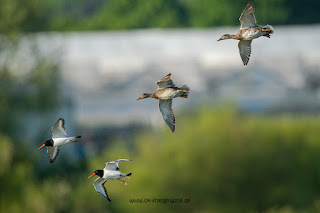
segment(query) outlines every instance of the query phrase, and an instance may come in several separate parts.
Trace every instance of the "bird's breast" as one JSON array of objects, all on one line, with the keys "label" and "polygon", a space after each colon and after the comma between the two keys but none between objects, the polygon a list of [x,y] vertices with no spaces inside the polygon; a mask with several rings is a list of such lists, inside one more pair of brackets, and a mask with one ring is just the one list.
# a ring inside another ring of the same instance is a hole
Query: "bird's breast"
[{"label": "bird's breast", "polygon": [[164,99],[162,100],[169,99],[175,98],[178,92],[178,91],[172,88],[168,88],[166,89],[160,90],[158,94],[157,94],[159,99]]},{"label": "bird's breast", "polygon": [[121,175],[120,171],[108,170],[104,172],[104,174],[103,178],[112,179],[119,179],[121,178],[120,173]]},{"label": "bird's breast", "polygon": [[254,28],[248,28],[242,31],[241,34],[242,40],[251,40],[257,38],[261,36],[261,31],[256,27],[252,27]]},{"label": "bird's breast", "polygon": [[54,146],[59,146],[70,143],[71,141],[71,139],[69,138],[53,138],[54,144],[53,142]]}]

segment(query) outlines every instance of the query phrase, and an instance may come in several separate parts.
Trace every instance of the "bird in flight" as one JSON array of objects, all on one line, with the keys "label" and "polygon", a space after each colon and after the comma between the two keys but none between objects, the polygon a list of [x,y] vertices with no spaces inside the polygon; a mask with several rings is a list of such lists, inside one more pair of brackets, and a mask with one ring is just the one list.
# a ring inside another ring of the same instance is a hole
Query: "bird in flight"
[{"label": "bird in flight", "polygon": [[105,163],[106,165],[104,169],[102,170],[97,170],[91,175],[87,178],[90,178],[95,175],[99,176],[93,183],[95,190],[103,197],[110,202],[111,202],[111,200],[108,195],[104,185],[107,180],[112,179],[116,179],[122,181],[126,186],[127,184],[127,183],[120,179],[124,178],[128,179],[130,182],[130,178],[129,176],[133,173],[124,173],[120,172],[119,167],[119,162],[130,161],[132,161],[128,159],[117,159],[119,160],[110,161]]},{"label": "bird in flight", "polygon": [[44,142],[44,144],[37,149],[39,150],[45,146],[47,146],[47,153],[51,164],[52,163],[56,160],[56,159],[59,153],[60,146],[73,142],[77,142],[76,138],[81,138],[81,136],[71,137],[68,136],[66,132],[64,124],[65,124],[65,122],[63,118],[60,118],[54,125],[51,130],[52,134],[52,138]]},{"label": "bird in flight", "polygon": [[175,130],[175,117],[172,108],[172,99],[178,97],[188,98],[189,92],[190,94],[189,89],[190,90],[188,86],[184,85],[180,88],[175,86],[175,85],[171,79],[171,72],[164,77],[160,80],[155,83],[158,85],[158,89],[153,93],[144,93],[136,100],[138,100],[142,99],[151,97],[149,98],[159,99],[159,109],[162,114],[164,120],[171,130],[173,133]]},{"label": "bird in flight", "polygon": [[235,39],[240,40],[238,44],[239,52],[244,65],[248,64],[251,53],[251,46],[252,40],[261,37],[259,36],[264,36],[270,38],[270,33],[271,35],[274,31],[272,26],[268,25],[261,27],[256,24],[256,21],[254,13],[255,9],[253,2],[249,2],[239,18],[241,26],[240,29],[236,35],[225,34],[221,36],[221,37],[218,41],[224,40],[227,39]]}]

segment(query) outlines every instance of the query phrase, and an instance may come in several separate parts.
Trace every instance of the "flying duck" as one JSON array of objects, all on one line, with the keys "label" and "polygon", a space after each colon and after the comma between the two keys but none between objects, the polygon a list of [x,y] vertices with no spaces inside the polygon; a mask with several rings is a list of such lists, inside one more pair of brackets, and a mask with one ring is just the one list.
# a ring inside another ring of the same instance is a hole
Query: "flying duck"
[{"label": "flying duck", "polygon": [[221,37],[218,41],[224,40],[227,39],[235,39],[240,40],[238,44],[239,52],[244,65],[248,64],[251,52],[251,44],[252,40],[261,37],[259,36],[264,36],[270,38],[270,33],[271,35],[274,31],[272,26],[268,25],[261,27],[256,24],[256,21],[254,13],[255,9],[253,2],[249,2],[239,18],[241,26],[240,29],[236,35],[225,34],[221,36]]},{"label": "flying duck", "polygon": [[142,99],[151,97],[149,98],[159,99],[159,109],[162,114],[164,120],[167,124],[173,133],[175,130],[175,117],[172,108],[172,99],[178,97],[188,98],[189,90],[190,90],[188,86],[184,85],[181,87],[176,87],[170,77],[172,73],[169,73],[164,77],[160,80],[155,83],[158,85],[158,89],[153,93],[144,93],[136,100],[138,100]]}]

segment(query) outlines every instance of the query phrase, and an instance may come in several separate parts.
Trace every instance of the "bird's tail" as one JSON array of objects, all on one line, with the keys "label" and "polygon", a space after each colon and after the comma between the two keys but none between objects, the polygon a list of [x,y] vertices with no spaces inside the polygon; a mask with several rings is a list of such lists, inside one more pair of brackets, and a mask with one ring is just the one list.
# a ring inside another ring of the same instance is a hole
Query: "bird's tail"
[{"label": "bird's tail", "polygon": [[184,90],[189,91],[190,89],[187,85],[183,85],[183,86],[179,88],[182,90]]},{"label": "bird's tail", "polygon": [[[77,140],[73,139],[74,140],[70,140],[73,142],[77,142]],[[77,137],[73,137],[76,138],[81,138],[81,136],[75,136]]]},{"label": "bird's tail", "polygon": [[182,93],[181,93],[180,97],[187,98],[188,98],[188,96],[190,92],[189,93],[190,88],[186,85],[183,85],[180,89]]},{"label": "bird's tail", "polygon": [[263,27],[262,30],[264,32],[269,33],[267,34],[272,34],[274,31],[272,26],[271,25],[267,25]]}]

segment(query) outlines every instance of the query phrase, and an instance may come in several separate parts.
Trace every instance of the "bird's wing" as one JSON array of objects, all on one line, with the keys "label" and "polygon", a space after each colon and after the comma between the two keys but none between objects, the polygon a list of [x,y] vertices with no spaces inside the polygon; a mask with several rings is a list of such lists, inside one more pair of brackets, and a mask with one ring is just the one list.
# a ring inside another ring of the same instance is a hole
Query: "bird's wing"
[{"label": "bird's wing", "polygon": [[93,183],[95,190],[102,196],[107,200],[110,202],[111,202],[111,200],[108,195],[104,185],[105,183],[108,179],[104,179],[99,177],[99,178],[96,179]]},{"label": "bird's wing", "polygon": [[169,100],[159,100],[159,110],[161,111],[163,118],[173,133],[175,130],[175,117],[172,108],[172,99],[167,99]]},{"label": "bird's wing", "polygon": [[175,87],[175,86],[172,80],[171,79],[171,73],[168,74],[164,77],[155,83],[157,84],[159,89],[166,88],[170,88]]},{"label": "bird's wing", "polygon": [[254,14],[255,8],[252,2],[249,2],[239,18],[241,26],[240,29],[252,27],[257,26],[256,23],[255,15]]},{"label": "bird's wing", "polygon": [[64,125],[65,122],[63,118],[60,118],[54,125],[51,130],[52,134],[52,138],[56,138],[63,137],[67,136],[67,135]]},{"label": "bird's wing", "polygon": [[253,41],[249,40],[240,40],[238,44],[239,52],[244,65],[247,65],[248,64],[251,52],[251,42]]},{"label": "bird's wing", "polygon": [[106,165],[105,169],[110,170],[118,170],[119,168],[119,162],[124,161],[133,161],[129,159],[117,159],[119,160],[110,161],[105,163]]},{"label": "bird's wing", "polygon": [[57,147],[50,146],[47,146],[47,151],[48,157],[50,161],[50,163],[53,163],[57,157],[59,153],[59,147],[55,146]]}]

